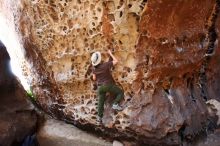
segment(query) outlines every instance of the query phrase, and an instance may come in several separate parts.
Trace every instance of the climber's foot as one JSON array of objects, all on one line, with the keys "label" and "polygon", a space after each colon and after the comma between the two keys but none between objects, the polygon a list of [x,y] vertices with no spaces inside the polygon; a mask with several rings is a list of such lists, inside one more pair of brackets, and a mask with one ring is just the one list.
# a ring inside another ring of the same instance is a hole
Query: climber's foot
[{"label": "climber's foot", "polygon": [[112,107],[112,109],[116,110],[121,111],[123,108],[117,104],[113,104]]}]

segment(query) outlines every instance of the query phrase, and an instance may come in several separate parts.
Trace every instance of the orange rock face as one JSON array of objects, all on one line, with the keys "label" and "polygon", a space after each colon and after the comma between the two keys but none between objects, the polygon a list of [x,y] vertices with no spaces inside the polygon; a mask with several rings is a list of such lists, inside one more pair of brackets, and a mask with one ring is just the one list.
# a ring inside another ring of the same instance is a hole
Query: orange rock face
[{"label": "orange rock face", "polygon": [[[16,50],[24,53],[17,57],[9,43],[3,40],[7,47],[10,55],[23,67],[23,71],[38,98],[39,104],[48,112],[63,119],[68,120],[82,127],[88,126],[101,128],[106,133],[112,137],[128,138],[139,141],[139,144],[180,144],[183,137],[191,140],[207,126],[207,109],[205,101],[212,98],[218,98],[219,92],[217,84],[214,80],[218,78],[219,71],[214,66],[219,58],[217,46],[216,26],[218,11],[218,1],[210,0],[173,1],[167,0],[110,0],[106,1],[98,0],[82,0],[72,1],[62,0],[58,1],[46,0],[35,0],[31,1],[21,0],[11,2],[5,1],[0,3],[1,17],[10,22],[11,35],[16,36],[17,42],[20,46]],[[97,98],[89,70],[91,53],[95,51],[102,51],[104,61],[108,59],[106,51],[110,47],[120,62],[113,70],[113,75],[116,80],[123,88],[125,92],[125,97],[121,104],[125,108],[120,112],[116,112],[111,109],[111,97],[106,102],[102,126],[96,125],[97,111]],[[212,51],[213,49],[216,59],[210,60]],[[213,80],[211,74],[215,74]]]}]

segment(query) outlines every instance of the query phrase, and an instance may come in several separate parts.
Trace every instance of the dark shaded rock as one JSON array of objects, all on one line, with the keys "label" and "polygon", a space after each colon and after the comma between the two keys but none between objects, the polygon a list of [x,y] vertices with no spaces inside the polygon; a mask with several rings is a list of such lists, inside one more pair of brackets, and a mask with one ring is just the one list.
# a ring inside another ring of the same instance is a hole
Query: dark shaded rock
[{"label": "dark shaded rock", "polygon": [[13,79],[14,79],[13,75],[11,71],[10,64],[10,58],[8,53],[5,47],[2,43],[0,40],[0,42],[0,69],[1,69],[0,74],[0,90],[3,91],[7,88],[4,87],[11,87],[9,86],[13,84]]},{"label": "dark shaded rock", "polygon": [[37,116],[33,106],[31,102],[29,101],[26,93],[23,88],[20,84],[12,74],[10,69],[9,62],[10,59],[5,47],[0,43],[0,57],[0,74],[1,78],[0,83],[0,133],[0,145],[3,146],[19,145],[24,139],[24,138],[30,134],[34,133],[36,129]]},{"label": "dark shaded rock", "polygon": [[220,101],[220,87],[218,83],[220,82],[220,48],[219,42],[220,34],[220,15],[218,15],[216,21],[215,26],[214,24],[215,29],[214,30],[217,36],[216,35],[217,40],[213,42],[215,46],[214,52],[213,55],[208,58],[207,62],[208,64],[206,72],[207,78],[207,82],[206,80],[207,86],[207,93],[209,97],[207,98],[216,99],[219,101]]}]

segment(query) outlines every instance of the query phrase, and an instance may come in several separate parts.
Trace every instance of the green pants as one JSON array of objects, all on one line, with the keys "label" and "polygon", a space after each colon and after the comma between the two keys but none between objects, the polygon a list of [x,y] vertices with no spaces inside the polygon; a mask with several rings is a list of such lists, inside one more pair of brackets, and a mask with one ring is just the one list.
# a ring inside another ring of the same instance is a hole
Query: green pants
[{"label": "green pants", "polygon": [[124,94],[123,90],[121,89],[117,86],[113,84],[109,84],[107,85],[103,85],[99,86],[98,91],[99,100],[98,101],[98,115],[99,117],[103,117],[104,105],[104,104],[106,97],[106,93],[108,92],[112,94],[116,97],[113,102],[113,104],[115,104],[119,103],[122,98],[123,98]]}]

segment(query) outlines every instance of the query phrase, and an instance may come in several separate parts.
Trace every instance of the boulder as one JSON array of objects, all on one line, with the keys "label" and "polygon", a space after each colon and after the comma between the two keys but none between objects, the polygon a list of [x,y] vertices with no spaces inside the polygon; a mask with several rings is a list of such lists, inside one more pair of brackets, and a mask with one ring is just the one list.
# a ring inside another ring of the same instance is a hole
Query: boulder
[{"label": "boulder", "polygon": [[26,93],[22,86],[11,72],[9,63],[10,59],[8,54],[4,46],[0,41],[0,77],[1,75],[0,84],[0,138],[0,145],[3,146],[7,146],[20,145],[25,138],[25,137],[34,133],[36,129],[37,119],[37,115],[35,111],[34,112],[34,107],[28,98]]},{"label": "boulder", "polygon": [[[38,1],[18,0],[14,1],[2,0],[0,4],[0,26],[5,29],[0,30],[4,37],[0,38],[5,44],[12,59],[16,61],[23,69],[23,73],[37,98],[37,103],[48,113],[57,118],[68,121],[79,127],[89,130],[96,130],[113,139],[122,139],[134,141],[139,145],[179,145],[185,140],[192,141],[207,129],[209,118],[206,101],[213,98],[219,101],[219,82],[220,78],[218,36],[219,0],[202,0],[181,1],[159,0],[135,0],[131,1],[115,0],[82,0],[72,1],[62,0],[58,1],[50,0]],[[124,109],[118,113],[111,109],[111,97],[106,102],[102,126],[97,124],[97,96],[91,79],[91,72],[90,55],[95,51],[100,51],[103,55],[103,61],[109,60],[106,51],[109,47],[120,61],[113,71],[113,75],[116,81],[125,90],[125,96],[121,104]]]},{"label": "boulder", "polygon": [[70,124],[65,123],[65,122],[53,119],[47,118],[47,119],[40,127],[37,134],[37,139],[39,143],[40,146],[112,146],[112,143],[106,141],[91,134],[85,132]]}]

